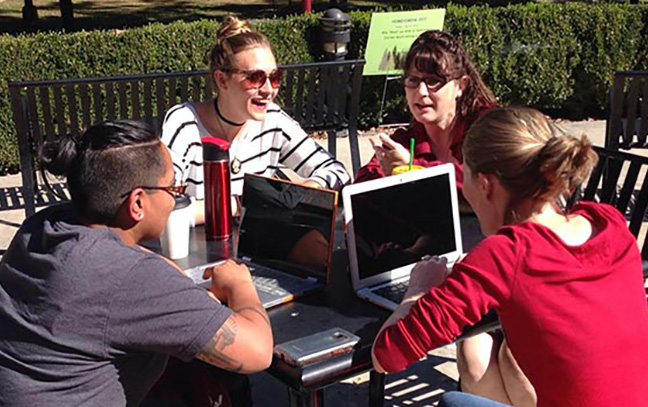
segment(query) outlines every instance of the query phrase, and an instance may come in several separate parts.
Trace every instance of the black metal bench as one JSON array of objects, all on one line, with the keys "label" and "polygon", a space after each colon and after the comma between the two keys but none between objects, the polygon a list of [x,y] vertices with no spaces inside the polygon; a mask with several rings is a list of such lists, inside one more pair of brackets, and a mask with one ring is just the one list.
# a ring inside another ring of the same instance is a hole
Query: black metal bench
[{"label": "black metal bench", "polygon": [[648,204],[648,157],[602,147],[595,147],[599,160],[584,188],[573,195],[572,201],[584,200],[607,203],[617,208],[628,220],[628,226],[630,231],[637,240],[640,248],[643,261],[643,269],[644,279],[648,278],[648,222],[645,226]]},{"label": "black metal bench", "polygon": [[[52,183],[63,195],[51,193],[44,185],[45,180],[37,174],[38,164],[36,160],[38,150],[43,143],[66,134],[78,135],[89,125],[103,121],[124,118],[143,120],[159,131],[166,111],[175,104],[185,101],[198,101],[212,96],[211,82],[207,80],[207,70],[190,72],[164,73],[73,79],[14,82],[8,83],[13,114],[18,140],[22,178],[22,199],[27,217],[33,214],[36,206],[67,198],[64,185],[60,183]],[[348,132],[353,173],[360,167],[360,156],[357,135],[357,119],[364,60],[281,65],[284,75],[277,101],[306,131],[326,131],[328,135],[328,150],[335,155],[337,151],[336,134],[343,131]],[[5,209],[18,207],[14,204],[0,208]]]},{"label": "black metal bench", "polygon": [[610,113],[606,125],[606,132],[605,147],[612,149],[648,148],[648,71],[620,71],[614,73],[613,85],[610,94]]}]

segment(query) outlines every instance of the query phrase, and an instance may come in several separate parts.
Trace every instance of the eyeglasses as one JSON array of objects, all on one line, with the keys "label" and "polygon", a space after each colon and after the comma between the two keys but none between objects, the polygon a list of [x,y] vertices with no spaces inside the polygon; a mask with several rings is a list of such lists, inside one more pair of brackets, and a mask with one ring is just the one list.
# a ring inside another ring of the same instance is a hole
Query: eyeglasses
[{"label": "eyeglasses", "polygon": [[[183,185],[177,186],[143,186],[135,187],[147,190],[162,190],[170,194],[174,198],[182,196],[186,194],[187,185]],[[123,198],[129,195],[132,190],[120,196]]]},{"label": "eyeglasses", "polygon": [[442,88],[447,82],[446,79],[436,76],[429,76],[422,78],[417,76],[411,75],[407,75],[402,78],[404,86],[408,88],[415,89],[419,88],[421,82],[424,82],[429,92],[435,92]]},{"label": "eyeglasses", "polygon": [[247,84],[247,89],[257,89],[262,87],[266,82],[269,78],[271,86],[275,89],[278,88],[281,82],[282,76],[282,72],[278,69],[274,70],[268,74],[264,71],[260,69],[250,70],[240,70],[234,68],[222,70],[226,72],[237,73],[244,75],[244,79]]}]

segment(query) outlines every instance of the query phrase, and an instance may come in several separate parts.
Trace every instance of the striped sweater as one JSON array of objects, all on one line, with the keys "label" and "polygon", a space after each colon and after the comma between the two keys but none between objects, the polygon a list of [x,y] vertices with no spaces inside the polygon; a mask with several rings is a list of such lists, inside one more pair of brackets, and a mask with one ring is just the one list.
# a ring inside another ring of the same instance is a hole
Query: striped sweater
[{"label": "striped sweater", "polygon": [[[231,190],[233,195],[242,195],[244,173],[251,173],[273,177],[280,166],[286,166],[305,178],[315,181],[325,187],[338,190],[349,181],[350,177],[343,165],[327,151],[312,140],[297,123],[275,104],[271,104],[263,121],[249,121],[243,131],[230,145]],[[165,117],[162,129],[162,141],[166,144],[170,151],[177,180],[183,180],[187,185],[188,194],[200,200],[204,199],[202,144],[201,139],[210,135],[189,102],[170,108]]]}]

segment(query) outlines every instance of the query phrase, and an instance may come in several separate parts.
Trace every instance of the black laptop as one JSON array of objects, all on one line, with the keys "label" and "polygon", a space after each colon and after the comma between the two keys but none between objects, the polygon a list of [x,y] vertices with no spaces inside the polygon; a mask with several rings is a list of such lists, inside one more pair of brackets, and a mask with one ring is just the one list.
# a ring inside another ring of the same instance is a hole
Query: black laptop
[{"label": "black laptop", "polygon": [[[250,270],[263,306],[267,308],[287,302],[308,292],[324,287],[328,280],[333,246],[338,195],[336,191],[307,187],[293,182],[250,174],[245,174],[242,201],[242,215],[238,240],[236,260],[245,263]],[[211,263],[185,270],[192,279],[201,285],[208,286],[210,282],[202,280],[203,269],[215,263]]]}]

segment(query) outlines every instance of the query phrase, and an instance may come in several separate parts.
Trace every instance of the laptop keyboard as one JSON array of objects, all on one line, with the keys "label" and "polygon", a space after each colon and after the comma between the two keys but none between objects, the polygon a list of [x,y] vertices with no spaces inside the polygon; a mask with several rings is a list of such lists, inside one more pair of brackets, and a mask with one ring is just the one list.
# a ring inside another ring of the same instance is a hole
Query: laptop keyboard
[{"label": "laptop keyboard", "polygon": [[[247,265],[251,272],[253,282],[258,293],[266,294],[264,298],[284,297],[288,295],[303,291],[306,286],[311,286],[317,283],[317,279],[310,277],[302,278],[244,260],[238,259],[236,260]],[[214,263],[206,264],[185,270],[185,272],[195,283],[208,289],[210,285],[210,281],[203,280],[202,276],[205,269],[211,266],[222,263],[222,261]]]},{"label": "laptop keyboard", "polygon": [[266,293],[275,296],[282,296],[288,294],[293,293],[303,287],[305,282],[313,282],[317,280],[310,278],[302,278],[283,273],[274,269],[243,260],[242,263],[246,264],[252,273],[252,279],[258,291]]},{"label": "laptop keyboard", "polygon": [[408,287],[409,280],[405,280],[400,282],[394,283],[371,291],[375,294],[388,299],[393,302],[397,304],[401,303],[404,297]]}]

